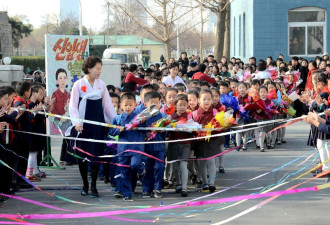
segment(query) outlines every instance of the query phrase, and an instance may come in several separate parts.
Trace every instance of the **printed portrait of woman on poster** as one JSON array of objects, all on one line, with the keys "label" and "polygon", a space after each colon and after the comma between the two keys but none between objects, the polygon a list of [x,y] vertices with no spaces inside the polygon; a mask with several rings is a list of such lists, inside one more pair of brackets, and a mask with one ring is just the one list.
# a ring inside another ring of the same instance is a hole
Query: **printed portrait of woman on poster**
[{"label": "printed portrait of woman on poster", "polygon": [[[68,116],[69,114],[68,107],[70,96],[66,89],[68,86],[67,82],[68,80],[68,76],[66,70],[62,68],[58,68],[55,75],[56,81],[56,87],[58,88],[53,94],[51,99],[55,99],[53,107],[52,113],[58,115],[63,115]],[[55,118],[55,123],[56,121],[58,125],[61,130],[65,132],[67,128],[71,125],[71,121],[66,120],[61,118],[62,119]]]}]

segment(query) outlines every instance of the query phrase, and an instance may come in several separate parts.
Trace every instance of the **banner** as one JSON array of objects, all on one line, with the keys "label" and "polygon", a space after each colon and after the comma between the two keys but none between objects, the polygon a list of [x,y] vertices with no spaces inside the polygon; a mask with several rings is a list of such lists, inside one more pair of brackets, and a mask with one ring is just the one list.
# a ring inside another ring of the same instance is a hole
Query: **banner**
[{"label": "banner", "polygon": [[[61,35],[51,35],[47,34],[45,37],[46,75],[47,95],[51,97],[52,99],[55,98],[54,107],[52,111],[55,114],[69,116],[68,105],[72,88],[75,82],[84,76],[84,75],[81,69],[82,67],[83,59],[89,55],[89,36]],[[62,131],[65,131],[71,124],[70,120],[54,118]],[[48,128],[47,130],[48,134],[59,134],[58,127],[53,124],[48,122]]]}]

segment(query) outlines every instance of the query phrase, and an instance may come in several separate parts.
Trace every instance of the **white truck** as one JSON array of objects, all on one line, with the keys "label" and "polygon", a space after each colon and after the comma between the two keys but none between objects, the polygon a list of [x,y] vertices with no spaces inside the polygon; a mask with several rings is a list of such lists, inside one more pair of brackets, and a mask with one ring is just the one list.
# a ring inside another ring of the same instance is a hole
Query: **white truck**
[{"label": "white truck", "polygon": [[115,86],[116,87],[121,87],[121,64],[125,64],[128,66],[131,64],[143,64],[142,57],[140,50],[132,48],[133,49],[123,48],[109,48],[104,51],[103,55],[102,64],[103,62],[102,71],[100,77],[105,83],[107,85],[111,84]]},{"label": "white truck", "polygon": [[114,59],[121,60],[119,61],[123,64],[125,64],[128,66],[131,64],[135,64],[139,65],[139,64],[143,65],[142,56],[142,54],[140,50],[135,48],[109,48],[104,51],[103,56],[104,59]]}]

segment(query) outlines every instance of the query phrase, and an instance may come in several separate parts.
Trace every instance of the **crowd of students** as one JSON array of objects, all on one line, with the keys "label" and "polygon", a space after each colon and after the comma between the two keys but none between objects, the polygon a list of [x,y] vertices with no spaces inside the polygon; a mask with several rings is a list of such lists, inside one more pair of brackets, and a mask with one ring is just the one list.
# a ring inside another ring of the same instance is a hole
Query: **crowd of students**
[{"label": "crowd of students", "polygon": [[[224,56],[218,63],[211,54],[202,63],[195,55],[188,59],[186,53],[182,53],[180,60],[170,59],[168,63],[151,65],[147,70],[140,65],[122,65],[122,87],[106,86],[99,78],[102,61],[96,57],[88,57],[83,64],[83,71],[87,75],[76,83],[72,90],[69,108],[71,117],[112,123],[118,128],[101,129],[97,126],[75,122],[71,132],[72,137],[114,140],[131,144],[87,144],[83,141],[77,142],[76,146],[96,156],[123,153],[102,164],[102,178],[106,184],[110,182],[115,189],[115,197],[119,197],[126,201],[131,201],[137,183],[142,182],[143,198],[162,197],[162,189],[172,186],[185,198],[188,194],[188,181],[201,186],[202,190],[212,192],[216,190],[215,182],[216,172],[225,173],[224,156],[213,158],[211,157],[237,145],[237,150],[246,151],[252,149],[249,140],[255,141],[255,148],[263,152],[285,143],[285,128],[269,133],[272,129],[282,124],[274,123],[258,127],[253,130],[225,136],[213,137],[209,140],[204,139],[173,142],[165,144],[164,140],[177,140],[193,138],[201,134],[197,132],[182,132],[176,131],[158,132],[152,138],[158,144],[138,144],[150,139],[152,131],[124,129],[140,112],[153,105],[160,111],[155,115],[143,119],[138,126],[145,127],[153,126],[155,122],[167,117],[174,121],[192,120],[203,126],[207,125],[218,112],[232,112],[238,125],[291,117],[306,114],[311,110],[323,111],[328,107],[330,61],[327,54],[309,62],[304,59],[295,57],[287,64],[281,54],[275,61],[269,56],[266,61],[261,59],[257,62],[252,56],[247,64],[234,57],[229,61]],[[47,175],[38,169],[41,151],[45,148],[45,137],[15,131],[45,133],[45,117],[36,111],[51,111],[54,100],[45,96],[45,87],[37,83],[21,82],[16,88],[6,87],[0,89],[1,124],[1,147],[11,150],[21,157],[17,157],[10,151],[0,151],[2,160],[32,181],[38,181]],[[100,164],[77,160],[83,181],[82,196],[89,196],[88,166],[92,177],[91,195],[97,197],[96,179],[99,173]],[[17,191],[17,186],[30,186],[19,178],[14,177],[12,171],[0,165],[1,175],[5,182],[0,184],[0,192],[7,193]],[[309,144],[319,148],[322,163],[329,151],[323,151],[324,143],[328,138],[314,126],[312,126]],[[243,107],[256,102],[255,98],[259,99],[264,107],[247,110]],[[292,93],[296,93],[300,100],[288,102],[282,100]],[[223,101],[229,98],[237,100],[239,107],[235,108]],[[136,153],[136,151],[144,152],[160,160]],[[288,109],[293,107],[296,113],[288,113]],[[211,158],[207,160],[189,160],[189,158],[201,159]],[[25,111],[24,108],[36,110],[32,112]],[[168,164],[160,161],[176,161]],[[86,158],[82,152],[75,153]],[[70,147],[67,151],[76,151]],[[328,169],[325,163],[323,170]]]},{"label": "crowd of students", "polygon": [[[45,116],[37,113],[38,111],[49,112],[52,110],[53,100],[45,96],[45,86],[40,83],[21,82],[17,84],[16,89],[10,86],[0,87],[0,105],[1,109],[0,126],[1,135],[0,142],[1,147],[0,156],[1,160],[19,173],[25,175],[26,178],[33,182],[38,181],[46,177],[45,173],[40,171],[39,167],[46,144],[46,138],[42,136],[32,135],[26,132],[45,134],[46,130]],[[11,170],[5,166],[1,164],[0,169],[1,178],[0,189],[0,193],[14,193],[21,188],[28,188],[32,187]],[[35,111],[29,112],[25,109],[31,109]],[[2,196],[2,200],[7,199]]]}]

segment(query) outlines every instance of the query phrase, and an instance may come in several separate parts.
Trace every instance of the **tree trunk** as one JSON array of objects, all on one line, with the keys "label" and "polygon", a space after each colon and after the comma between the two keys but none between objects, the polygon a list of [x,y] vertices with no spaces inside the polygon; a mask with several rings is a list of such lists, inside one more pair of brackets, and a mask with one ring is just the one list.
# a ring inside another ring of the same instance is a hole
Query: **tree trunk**
[{"label": "tree trunk", "polygon": [[165,50],[165,55],[166,61],[168,64],[170,57],[171,59],[171,50],[170,41],[166,41],[168,42],[164,42]]},{"label": "tree trunk", "polygon": [[230,57],[230,7],[229,5],[226,11],[225,29],[225,31],[224,46],[223,55],[227,57],[228,60]]},{"label": "tree trunk", "polygon": [[[225,31],[225,26],[226,12],[224,11],[219,11],[217,14],[217,28],[216,33],[215,52],[215,60],[220,61],[222,56],[223,56]],[[222,3],[220,7],[222,10],[223,6]]]}]

